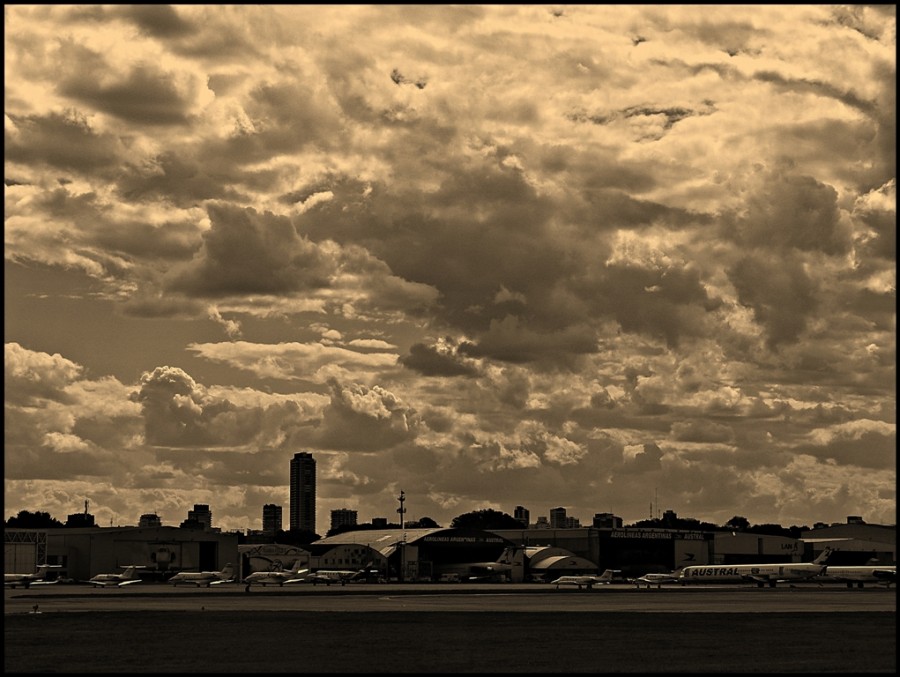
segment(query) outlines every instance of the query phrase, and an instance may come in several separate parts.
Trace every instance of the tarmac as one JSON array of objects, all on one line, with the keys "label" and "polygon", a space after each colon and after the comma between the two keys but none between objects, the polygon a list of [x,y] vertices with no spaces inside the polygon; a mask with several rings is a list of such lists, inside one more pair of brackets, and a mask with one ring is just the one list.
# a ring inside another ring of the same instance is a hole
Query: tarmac
[{"label": "tarmac", "polygon": [[5,590],[4,664],[6,673],[332,673],[357,674],[440,673],[495,674],[604,673],[733,674],[756,673],[896,673],[896,590],[879,587],[852,589],[837,585],[801,584],[771,588],[735,585],[668,585],[649,589],[623,585],[597,586],[590,590],[541,584],[407,584],[349,583],[345,586],[255,587],[248,593],[241,583],[202,588],[153,584],[97,589],[84,585],[52,585]]}]

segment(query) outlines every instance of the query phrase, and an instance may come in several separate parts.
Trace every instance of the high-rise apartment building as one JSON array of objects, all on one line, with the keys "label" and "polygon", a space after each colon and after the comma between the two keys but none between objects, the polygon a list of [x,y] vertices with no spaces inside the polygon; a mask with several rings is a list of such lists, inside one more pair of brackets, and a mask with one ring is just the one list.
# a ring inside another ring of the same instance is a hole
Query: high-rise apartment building
[{"label": "high-rise apartment building", "polygon": [[562,507],[557,507],[549,511],[549,517],[550,527],[555,529],[566,528],[566,508]]},{"label": "high-rise apartment building", "polygon": [[527,509],[522,506],[516,506],[514,510],[514,515],[512,516],[522,524],[524,528],[528,528],[530,523],[530,513]]},{"label": "high-rise apartment building", "polygon": [[331,511],[331,530],[335,529],[341,526],[357,526],[357,511],[348,509],[337,509]]},{"label": "high-rise apartment building", "polygon": [[290,510],[289,521],[290,529],[316,532],[316,463],[311,453],[302,452],[295,453],[290,463]]},{"label": "high-rise apartment building", "polygon": [[282,506],[273,504],[264,504],[262,511],[262,530],[267,534],[274,535],[283,528],[282,515]]},{"label": "high-rise apartment building", "polygon": [[195,521],[201,525],[205,529],[211,529],[212,525],[212,514],[208,504],[195,504],[193,510],[188,510],[187,521]]}]

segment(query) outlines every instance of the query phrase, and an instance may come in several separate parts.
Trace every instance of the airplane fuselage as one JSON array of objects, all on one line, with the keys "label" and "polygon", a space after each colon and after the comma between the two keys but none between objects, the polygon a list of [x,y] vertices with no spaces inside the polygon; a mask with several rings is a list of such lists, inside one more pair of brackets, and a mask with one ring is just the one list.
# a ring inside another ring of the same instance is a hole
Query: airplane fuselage
[{"label": "airplane fuselage", "polygon": [[774,588],[777,581],[805,580],[820,574],[824,567],[820,564],[806,563],[794,563],[790,564],[753,564],[731,565],[709,565],[689,566],[682,569],[679,574],[678,581],[683,584],[688,583],[715,583],[753,581],[761,587],[766,584]]},{"label": "airplane fuselage", "polygon": [[888,586],[896,582],[896,565],[871,566],[827,566],[817,579],[824,582],[829,581],[846,583],[847,587],[851,587],[855,585],[861,589],[865,583],[875,583]]}]

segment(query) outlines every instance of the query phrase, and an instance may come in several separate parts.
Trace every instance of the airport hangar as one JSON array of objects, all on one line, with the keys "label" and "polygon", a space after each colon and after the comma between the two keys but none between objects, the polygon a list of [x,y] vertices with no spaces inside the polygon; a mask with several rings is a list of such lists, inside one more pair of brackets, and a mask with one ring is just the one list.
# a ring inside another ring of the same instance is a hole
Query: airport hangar
[{"label": "airport hangar", "polygon": [[714,531],[627,527],[623,528],[505,529],[493,532],[520,546],[527,547],[538,545],[559,547],[595,563],[601,572],[606,569],[619,570],[626,576],[637,576],[652,572],[664,573],[691,564],[791,563],[812,561],[827,547],[836,552],[829,560],[834,564],[896,564],[896,529],[892,526],[849,523],[805,530],[800,538],[731,531]]},{"label": "airport hangar", "polygon": [[146,565],[141,578],[163,581],[176,570],[220,570],[228,561],[237,564],[242,577],[253,571],[289,567],[301,557],[310,569],[367,569],[378,572],[377,579],[397,579],[397,572],[402,569],[404,581],[437,580],[445,573],[466,574],[462,564],[503,561],[511,565],[503,577],[513,581],[550,580],[564,574],[598,573],[606,569],[620,570],[626,577],[655,571],[666,572],[687,564],[773,563],[811,561],[828,546],[844,557],[840,564],[896,563],[896,533],[893,526],[850,524],[807,530],[801,539],[737,532],[715,532],[644,528],[606,528],[528,529],[485,531],[447,528],[364,530],[346,531],[299,548],[280,544],[238,545],[238,534],[176,527],[98,527],[43,529],[4,529],[6,573],[33,572],[38,564],[61,564],[59,576],[81,580],[131,564]]}]

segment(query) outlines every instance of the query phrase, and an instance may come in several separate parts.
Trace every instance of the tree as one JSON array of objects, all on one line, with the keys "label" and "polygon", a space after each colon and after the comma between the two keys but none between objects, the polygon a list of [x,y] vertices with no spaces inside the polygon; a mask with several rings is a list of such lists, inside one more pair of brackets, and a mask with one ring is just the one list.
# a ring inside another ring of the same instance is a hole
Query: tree
[{"label": "tree", "polygon": [[457,516],[451,522],[451,528],[484,530],[503,529],[521,529],[523,525],[520,521],[506,513],[492,509],[483,509],[475,511]]},{"label": "tree", "polygon": [[436,521],[429,517],[422,517],[416,522],[411,526],[414,528],[441,528],[439,524]]},{"label": "tree", "polygon": [[289,531],[281,530],[276,533],[274,540],[275,543],[281,544],[298,546],[307,545],[320,539],[319,535],[309,530],[291,529]]},{"label": "tree", "polygon": [[6,522],[6,527],[11,528],[28,528],[32,529],[53,528],[63,528],[64,524],[54,518],[47,512],[30,512],[26,510],[22,510],[14,517],[10,517]]},{"label": "tree", "polygon": [[744,517],[740,516],[734,516],[723,525],[736,531],[745,531],[749,528],[750,524],[748,519]]}]

